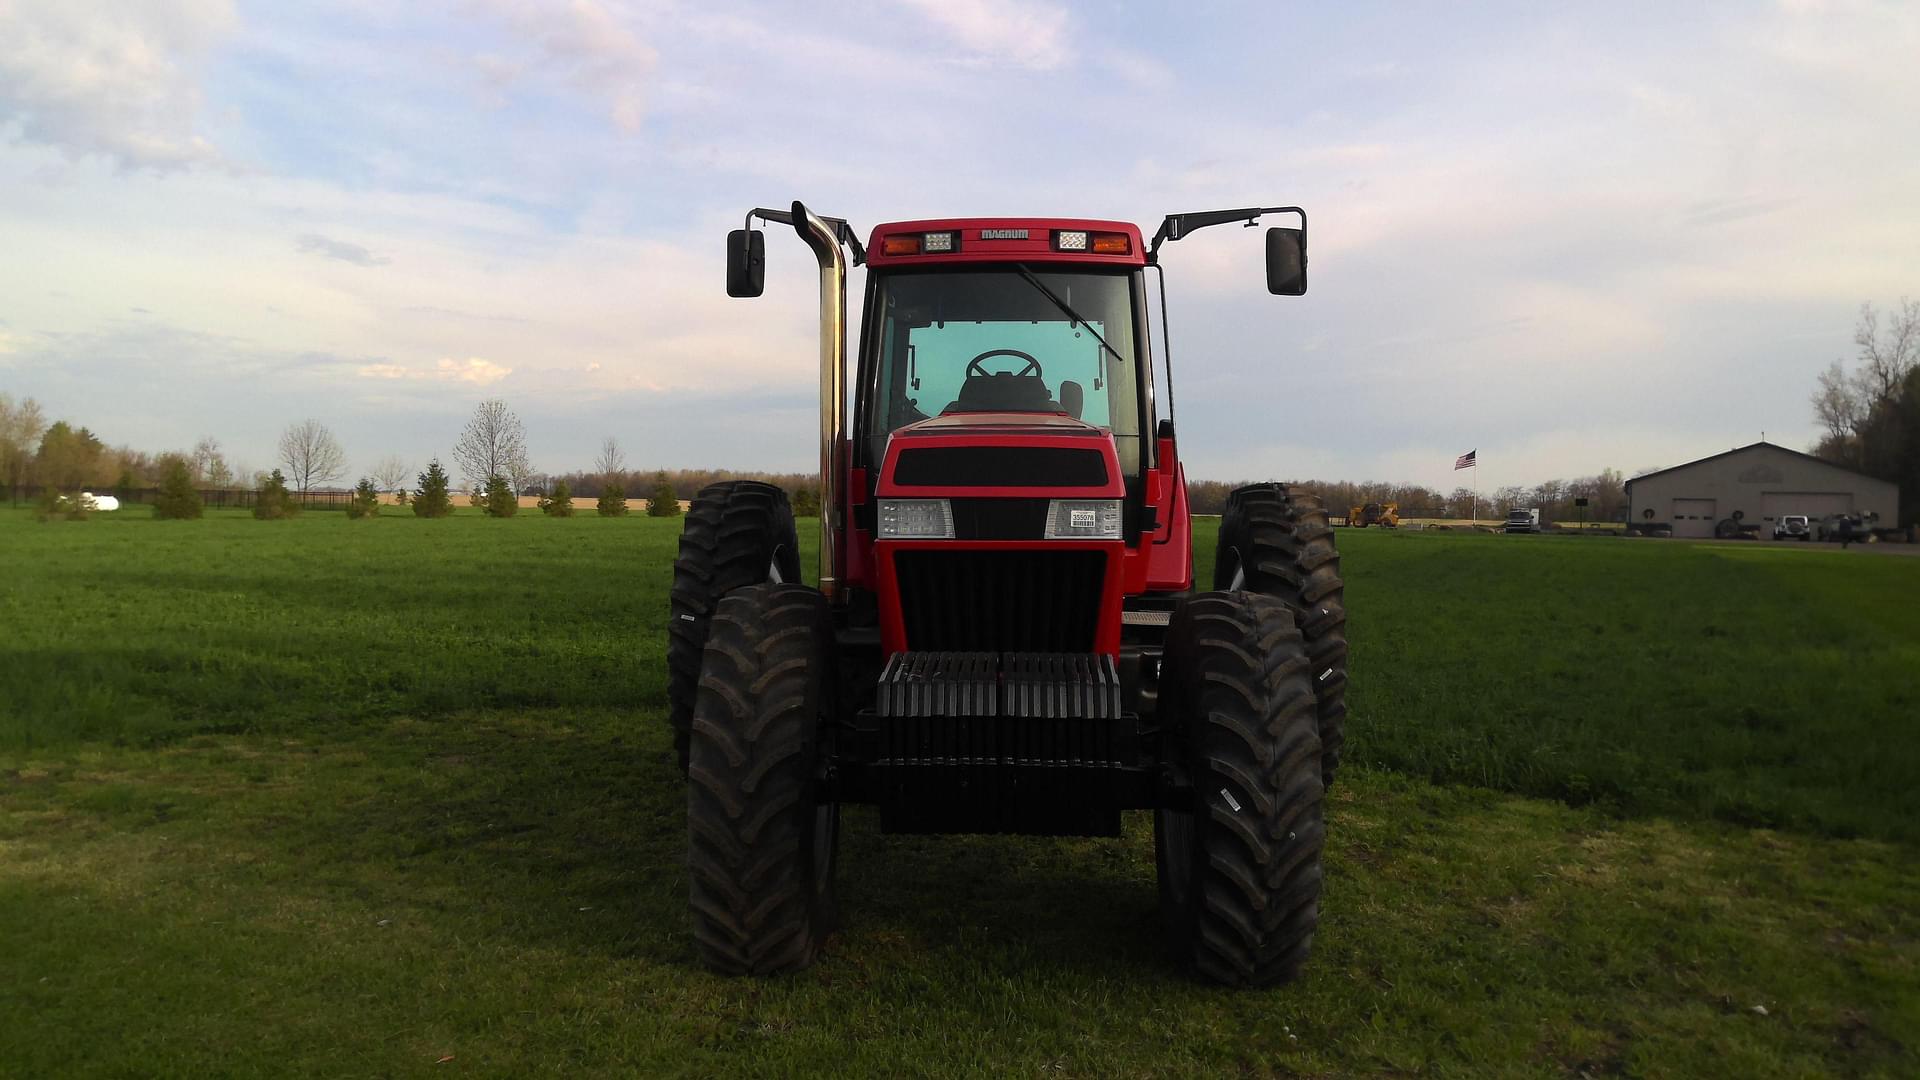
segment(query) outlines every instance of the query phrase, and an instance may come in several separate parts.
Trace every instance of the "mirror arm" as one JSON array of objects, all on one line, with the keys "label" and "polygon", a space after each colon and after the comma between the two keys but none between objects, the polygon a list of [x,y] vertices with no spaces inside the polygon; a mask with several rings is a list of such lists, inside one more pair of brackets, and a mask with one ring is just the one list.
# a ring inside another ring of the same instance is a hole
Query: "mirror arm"
[{"label": "mirror arm", "polygon": [[[866,258],[866,252],[854,229],[843,219],[814,215],[829,227],[839,242],[848,246],[852,255],[851,264],[855,266],[864,265]],[[767,222],[791,226],[795,223],[791,211],[762,208],[754,208],[745,214],[745,227],[751,230],[755,217]]]},{"label": "mirror arm", "polygon": [[1193,232],[1206,227],[1233,222],[1242,222],[1247,228],[1257,225],[1261,215],[1273,213],[1293,213],[1300,217],[1300,227],[1304,236],[1307,223],[1304,209],[1297,206],[1223,210],[1167,215],[1151,240],[1147,261],[1153,264],[1163,243],[1181,239]]}]

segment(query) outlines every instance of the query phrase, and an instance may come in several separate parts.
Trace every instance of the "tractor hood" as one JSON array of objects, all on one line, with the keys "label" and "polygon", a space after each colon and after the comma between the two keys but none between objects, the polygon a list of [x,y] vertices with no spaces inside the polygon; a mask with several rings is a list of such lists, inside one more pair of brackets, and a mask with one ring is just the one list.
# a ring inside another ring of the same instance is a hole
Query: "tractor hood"
[{"label": "tractor hood", "polygon": [[968,412],[943,414],[896,430],[889,440],[876,492],[880,496],[1040,497],[1119,498],[1125,494],[1114,440],[1109,431],[1059,413],[1015,412]]}]

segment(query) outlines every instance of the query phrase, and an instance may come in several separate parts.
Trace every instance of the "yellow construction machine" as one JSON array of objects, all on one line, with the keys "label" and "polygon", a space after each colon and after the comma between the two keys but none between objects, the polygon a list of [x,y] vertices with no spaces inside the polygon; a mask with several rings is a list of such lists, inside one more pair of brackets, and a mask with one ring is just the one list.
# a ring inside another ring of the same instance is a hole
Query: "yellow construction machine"
[{"label": "yellow construction machine", "polygon": [[1385,528],[1397,528],[1400,522],[1397,503],[1368,503],[1363,506],[1350,507],[1345,524],[1350,527],[1364,527],[1376,525]]}]

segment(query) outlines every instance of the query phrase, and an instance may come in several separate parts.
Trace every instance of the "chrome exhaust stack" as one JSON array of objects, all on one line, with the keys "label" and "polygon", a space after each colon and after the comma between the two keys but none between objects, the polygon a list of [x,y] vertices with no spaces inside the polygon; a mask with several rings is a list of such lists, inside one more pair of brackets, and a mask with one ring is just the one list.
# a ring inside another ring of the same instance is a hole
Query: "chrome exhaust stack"
[{"label": "chrome exhaust stack", "polygon": [[842,493],[838,473],[845,429],[846,329],[846,292],[847,260],[837,231],[796,200],[791,209],[792,225],[816,256],[819,266],[819,280],[820,500],[819,588],[831,601],[837,596],[840,574],[838,535]]},{"label": "chrome exhaust stack", "polygon": [[763,234],[752,229],[754,219],[791,225],[816,255],[820,271],[820,487],[821,527],[819,586],[830,599],[836,599],[841,579],[842,553],[838,541],[844,522],[839,467],[842,463],[840,448],[846,435],[846,280],[849,261],[842,245],[851,251],[851,265],[864,264],[867,255],[853,229],[842,219],[816,216],[797,200],[788,211],[759,208],[748,211],[744,227],[728,234],[727,293],[734,297],[758,297],[763,293],[765,263]]}]

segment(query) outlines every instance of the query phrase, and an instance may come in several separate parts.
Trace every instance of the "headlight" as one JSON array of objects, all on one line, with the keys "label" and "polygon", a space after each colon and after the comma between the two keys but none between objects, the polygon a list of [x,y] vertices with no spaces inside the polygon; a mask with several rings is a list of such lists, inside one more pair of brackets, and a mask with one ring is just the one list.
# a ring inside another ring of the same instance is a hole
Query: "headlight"
[{"label": "headlight", "polygon": [[880,539],[949,539],[954,537],[953,517],[949,501],[944,499],[880,499],[878,503],[877,534]]},{"label": "headlight", "polygon": [[1046,539],[1091,539],[1116,540],[1121,538],[1121,502],[1117,499],[1099,500],[1051,500],[1049,507],[1047,523],[1044,535]]}]

